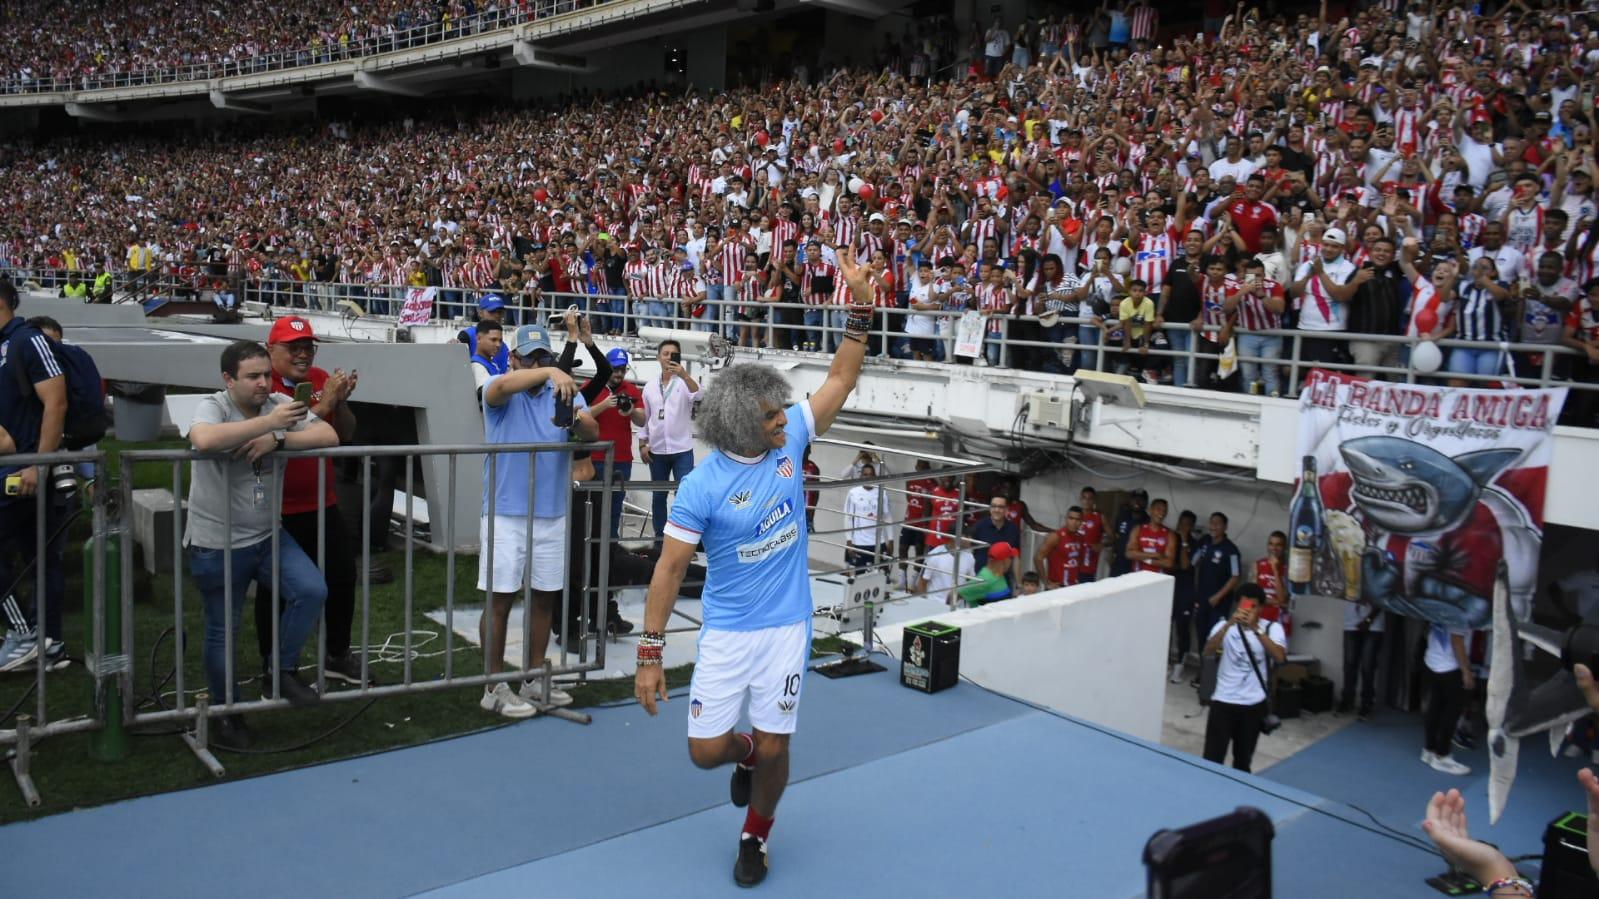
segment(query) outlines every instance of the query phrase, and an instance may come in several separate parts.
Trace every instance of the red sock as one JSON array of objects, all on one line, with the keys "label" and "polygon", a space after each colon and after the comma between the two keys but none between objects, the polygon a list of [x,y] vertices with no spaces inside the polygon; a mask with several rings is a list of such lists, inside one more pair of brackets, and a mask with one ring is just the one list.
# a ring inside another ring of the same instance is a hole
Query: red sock
[{"label": "red sock", "polygon": [[755,742],[752,734],[739,732],[735,732],[735,735],[745,740],[749,746],[746,755],[737,763],[745,767],[754,768],[756,761],[756,757]]},{"label": "red sock", "polygon": [[756,836],[764,842],[768,840],[770,830],[774,822],[774,818],[761,817],[752,806],[748,809],[743,831],[744,835]]}]

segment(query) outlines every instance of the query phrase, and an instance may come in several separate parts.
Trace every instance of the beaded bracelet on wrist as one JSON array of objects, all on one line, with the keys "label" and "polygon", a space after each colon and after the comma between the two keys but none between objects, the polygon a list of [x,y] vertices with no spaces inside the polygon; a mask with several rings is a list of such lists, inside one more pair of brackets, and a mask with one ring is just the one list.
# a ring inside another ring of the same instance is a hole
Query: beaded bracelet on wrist
[{"label": "beaded bracelet on wrist", "polygon": [[1502,899],[1519,896],[1531,897],[1535,895],[1534,887],[1531,882],[1518,876],[1498,879],[1484,887],[1484,893],[1492,898],[1499,895],[1498,891],[1502,889],[1515,888],[1522,892],[1516,893],[1507,893]]}]

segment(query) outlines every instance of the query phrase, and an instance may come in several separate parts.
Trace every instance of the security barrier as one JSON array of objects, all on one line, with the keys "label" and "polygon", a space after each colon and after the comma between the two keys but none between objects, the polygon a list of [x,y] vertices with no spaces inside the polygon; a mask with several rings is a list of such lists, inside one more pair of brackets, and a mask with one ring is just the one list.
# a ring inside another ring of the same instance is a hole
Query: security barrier
[{"label": "security barrier", "polygon": [[[178,737],[208,771],[219,777],[227,771],[212,750],[210,724],[219,715],[286,709],[281,652],[283,526],[277,525],[267,540],[232,546],[233,503],[222,508],[222,560],[221,613],[224,687],[219,697],[190,684],[185,584],[194,581],[185,562],[183,503],[174,503],[171,524],[171,620],[160,636],[141,644],[135,624],[135,536],[118,510],[132,510],[137,473],[161,468],[174,497],[186,496],[184,465],[227,463],[233,455],[178,449],[66,452],[5,457],[5,463],[35,466],[43,485],[55,470],[63,488],[51,489],[54,502],[33,502],[36,558],[53,560],[26,573],[34,584],[32,606],[41,631],[47,618],[48,574],[61,559],[46,552],[63,544],[70,526],[83,511],[73,508],[77,485],[59,467],[90,465],[98,476],[83,494],[92,519],[86,555],[84,660],[94,699],[88,715],[52,719],[48,688],[63,685],[43,650],[33,661],[33,684],[21,699],[34,702],[0,738],[19,788],[31,807],[41,803],[29,769],[41,740],[66,734],[96,731],[95,758],[115,760],[126,732],[165,733]],[[517,681],[534,683],[533,702],[543,714],[588,724],[589,715],[550,704],[553,677],[585,677],[606,667],[609,597],[614,588],[646,585],[652,564],[612,570],[617,541],[610,536],[611,507],[627,490],[676,490],[676,482],[591,480],[551,486],[528,477],[527,508],[533,510],[540,490],[571,489],[560,551],[571,566],[575,547],[583,558],[563,579],[558,614],[563,629],[558,658],[533,658],[532,579],[522,578],[522,649],[519,667],[493,672],[485,650],[482,670],[463,671],[455,664],[457,607],[455,580],[461,524],[450,509],[430,510],[428,526],[445,529],[443,672],[421,679],[414,675],[416,472],[422,457],[447,456],[448,493],[480,487],[455,480],[460,458],[485,456],[486,482],[493,483],[503,459],[517,454],[529,457],[529,472],[540,453],[602,453],[606,473],[615,471],[611,442],[338,447],[266,454],[259,478],[276,508],[280,507],[285,466],[292,459],[316,459],[316,546],[303,548],[325,583],[331,553],[348,548],[329,546],[327,516],[344,514],[327,503],[330,460],[356,466],[361,499],[356,607],[351,652],[359,651],[359,685],[329,691],[326,667],[327,618],[319,609],[315,631],[305,643],[316,659],[299,670],[313,670],[318,702],[347,702]],[[392,458],[404,466],[405,511],[400,515],[404,565],[400,594],[403,629],[399,644],[400,681],[379,685],[373,682],[371,535],[390,521],[374,521],[372,497],[373,459]],[[267,583],[251,578],[257,591],[270,588],[270,653],[259,699],[242,696],[236,673],[237,636],[234,568],[238,551],[258,548],[268,541]],[[807,487],[824,491],[983,471],[986,464],[825,439],[841,447],[930,459],[936,467],[928,471],[815,481]],[[813,570],[814,577],[853,576],[887,561],[876,557],[869,564]],[[487,546],[493,546],[498,493],[489,489],[484,514]],[[963,539],[964,513],[953,522],[954,572],[971,541]],[[814,532],[820,544],[834,545],[847,528]],[[929,532],[925,527],[885,518],[879,526]],[[114,486],[103,475],[112,460],[121,476]],[[494,616],[484,615],[485,645],[491,642]],[[483,564],[489,585],[493,584],[493,552]],[[155,686],[141,701],[135,685],[143,681]],[[700,622],[679,612],[691,624],[676,631],[697,630]],[[533,534],[529,528],[524,549],[532,559]],[[960,509],[966,510],[964,478],[960,479]],[[160,677],[163,657],[171,663],[171,673]]]}]

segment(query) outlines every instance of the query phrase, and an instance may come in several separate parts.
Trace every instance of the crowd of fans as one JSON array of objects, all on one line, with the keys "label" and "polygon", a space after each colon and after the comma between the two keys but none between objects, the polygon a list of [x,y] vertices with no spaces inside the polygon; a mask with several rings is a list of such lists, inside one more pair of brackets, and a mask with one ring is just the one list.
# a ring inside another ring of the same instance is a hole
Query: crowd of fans
[{"label": "crowd of fans", "polygon": [[74,90],[208,78],[337,61],[418,46],[509,26],[546,14],[591,5],[573,0],[536,4],[530,0],[369,0],[343,5],[250,2],[221,6],[189,0],[170,2],[111,3],[21,2],[10,0],[0,5],[0,34],[14,50],[0,79],[0,92],[13,93],[65,88]]},{"label": "crowd of fans", "polygon": [[[1541,372],[1546,352],[1501,350],[1502,341],[1569,349],[1547,360],[1556,377],[1592,382],[1599,373],[1599,217],[1595,217],[1592,83],[1599,38],[1588,15],[1515,3],[1475,18],[1462,3],[1267,18],[1240,7],[1201,37],[1156,43],[1157,18],[1142,4],[1003,27],[970,25],[969,69],[948,82],[930,77],[941,47],[928,26],[885,44],[879,65],[715,93],[663,91],[575,99],[558,109],[443,109],[400,121],[324,124],[263,135],[233,133],[195,140],[74,139],[8,147],[0,185],[14,201],[0,260],[15,267],[160,269],[193,283],[250,291],[341,281],[370,311],[391,312],[393,285],[498,292],[515,305],[558,291],[596,293],[599,312],[696,319],[748,342],[825,349],[844,288],[833,264],[835,247],[849,243],[873,263],[883,328],[904,334],[878,343],[878,352],[940,360],[956,355],[954,314],[970,310],[992,318],[976,362],[1064,372],[1081,365],[1132,372],[1152,381],[1291,394],[1282,356],[1369,369],[1405,364],[1408,341],[1457,340],[1443,363],[1454,380]],[[1593,416],[1586,390],[1571,405],[1573,421]],[[337,295],[295,290],[280,295],[305,303]],[[604,330],[630,329],[618,314]]]}]

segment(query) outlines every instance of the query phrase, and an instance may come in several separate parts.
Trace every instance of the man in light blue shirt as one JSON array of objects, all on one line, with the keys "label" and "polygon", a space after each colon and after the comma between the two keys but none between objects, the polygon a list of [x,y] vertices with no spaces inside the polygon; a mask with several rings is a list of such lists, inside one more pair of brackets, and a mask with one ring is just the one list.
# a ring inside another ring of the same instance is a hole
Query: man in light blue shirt
[{"label": "man in light blue shirt", "polygon": [[[566,576],[567,511],[571,487],[570,450],[537,451],[530,472],[529,453],[503,452],[484,461],[478,588],[492,594],[479,625],[490,673],[502,673],[509,611],[526,584],[531,584],[532,618],[530,656],[535,666],[542,665],[549,639],[554,605],[558,602]],[[595,440],[599,430],[572,378],[556,366],[547,331],[538,324],[517,328],[511,350],[511,371],[488,378],[483,387],[486,444],[567,443],[569,430],[579,441]],[[486,688],[481,707],[511,718],[531,717],[538,709],[526,700],[533,690],[525,685],[520,696],[505,682]],[[556,424],[561,404],[571,404],[571,425]]]},{"label": "man in light blue shirt", "polygon": [[[852,250],[841,249],[838,263],[858,305],[850,306],[844,337],[824,384],[806,400],[789,405],[790,386],[777,370],[752,363],[725,368],[706,390],[696,420],[700,438],[715,450],[683,479],[665,529],[661,554],[648,592],[644,630],[639,639],[636,696],[652,716],[667,696],[661,663],[665,627],[685,573],[699,544],[704,544],[708,569],[702,598],[704,619],[689,704],[689,752],[695,765],[710,769],[735,762],[730,795],[735,806],[748,807],[733,875],[738,885],[753,886],[766,875],[766,841],[789,773],[788,746],[795,724],[810,640],[811,601],[802,455],[812,440],[827,431],[858,381],[872,319],[873,292],[866,267],[855,263]],[[734,732],[747,694],[753,733]]]}]

